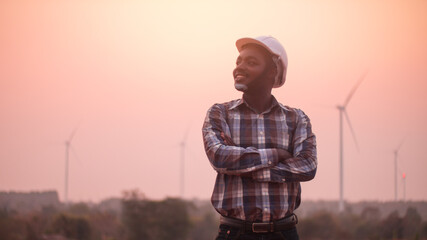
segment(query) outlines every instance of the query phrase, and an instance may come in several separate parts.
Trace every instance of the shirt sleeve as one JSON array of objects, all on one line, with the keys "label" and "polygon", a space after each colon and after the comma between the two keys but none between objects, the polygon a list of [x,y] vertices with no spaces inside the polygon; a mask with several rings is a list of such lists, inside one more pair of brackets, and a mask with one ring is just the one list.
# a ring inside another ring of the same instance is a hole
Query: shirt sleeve
[{"label": "shirt sleeve", "polygon": [[224,105],[216,104],[208,110],[202,130],[205,150],[208,158],[213,168],[219,173],[231,175],[240,175],[249,174],[257,170],[274,166],[278,163],[278,156],[275,150],[269,149],[259,149],[252,147],[243,148],[243,147],[227,144],[221,136],[221,132],[230,137],[231,137],[230,130],[226,120],[226,110]]},{"label": "shirt sleeve", "polygon": [[263,182],[299,182],[312,180],[316,174],[317,168],[317,159],[316,138],[312,131],[310,120],[304,112],[296,108],[297,115],[297,126],[292,140],[293,142],[293,157],[288,159],[284,162],[279,162],[278,164],[271,168],[262,169],[253,173],[253,178],[258,181]]}]

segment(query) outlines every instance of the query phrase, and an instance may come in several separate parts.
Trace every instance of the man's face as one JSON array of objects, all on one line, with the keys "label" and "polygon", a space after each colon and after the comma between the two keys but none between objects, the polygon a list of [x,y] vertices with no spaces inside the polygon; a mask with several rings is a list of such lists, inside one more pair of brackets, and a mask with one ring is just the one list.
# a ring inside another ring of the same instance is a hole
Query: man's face
[{"label": "man's face", "polygon": [[233,75],[235,83],[235,88],[240,91],[244,92],[250,89],[254,90],[260,88],[270,87],[269,84],[272,87],[273,82],[266,79],[269,68],[268,67],[267,57],[263,51],[256,47],[252,46],[248,46],[241,50],[239,55],[236,61],[236,66],[233,72]]}]

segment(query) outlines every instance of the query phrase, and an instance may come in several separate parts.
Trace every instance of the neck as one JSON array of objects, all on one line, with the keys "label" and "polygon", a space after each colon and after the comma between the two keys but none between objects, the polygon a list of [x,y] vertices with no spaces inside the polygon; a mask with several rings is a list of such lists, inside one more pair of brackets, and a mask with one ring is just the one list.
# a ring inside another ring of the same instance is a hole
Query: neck
[{"label": "neck", "polygon": [[254,110],[259,114],[266,111],[271,105],[272,97],[271,90],[270,92],[266,92],[262,93],[258,92],[255,94],[253,94],[246,92],[242,95],[246,103]]}]

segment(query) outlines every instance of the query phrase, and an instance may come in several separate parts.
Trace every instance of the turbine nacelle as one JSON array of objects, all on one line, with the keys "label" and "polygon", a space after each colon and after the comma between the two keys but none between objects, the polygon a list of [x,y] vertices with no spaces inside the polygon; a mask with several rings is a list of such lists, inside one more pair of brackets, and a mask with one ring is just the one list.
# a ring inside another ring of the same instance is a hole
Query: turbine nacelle
[{"label": "turbine nacelle", "polygon": [[336,108],[340,111],[345,111],[345,106],[337,105]]}]

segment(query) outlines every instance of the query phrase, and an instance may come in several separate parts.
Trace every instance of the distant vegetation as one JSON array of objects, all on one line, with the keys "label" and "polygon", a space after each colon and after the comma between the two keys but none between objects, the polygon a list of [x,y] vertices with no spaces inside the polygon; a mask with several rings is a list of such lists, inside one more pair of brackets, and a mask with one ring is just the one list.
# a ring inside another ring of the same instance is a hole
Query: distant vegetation
[{"label": "distant vegetation", "polygon": [[[139,191],[128,191],[123,194],[122,198],[114,198],[103,201],[97,204],[85,203],[74,203],[67,206],[60,203],[56,192],[34,193],[0,193],[0,240],[63,240],[67,239],[88,240],[171,240],[212,240],[216,236],[218,225],[218,215],[213,209],[209,201],[202,201],[196,200],[190,201],[174,198],[169,198],[159,201],[148,200]],[[370,202],[348,204],[345,213],[338,213],[336,209],[337,203],[330,201],[307,201],[296,211],[299,217],[298,230],[302,240],[328,239],[333,240],[355,239],[359,240],[412,239],[427,239],[426,202],[392,203]]]}]

